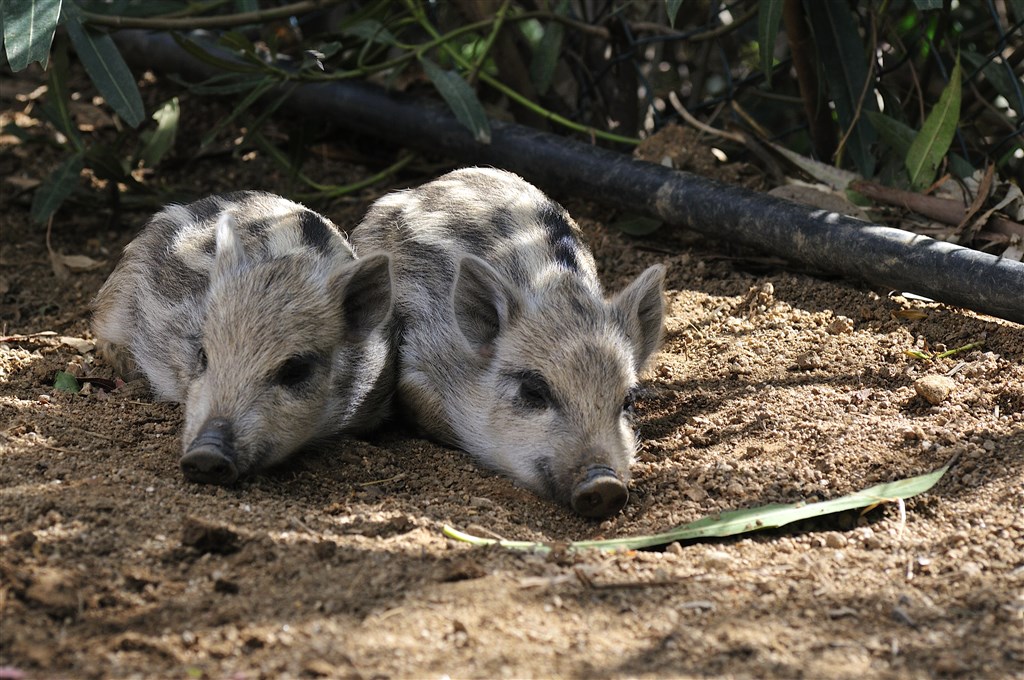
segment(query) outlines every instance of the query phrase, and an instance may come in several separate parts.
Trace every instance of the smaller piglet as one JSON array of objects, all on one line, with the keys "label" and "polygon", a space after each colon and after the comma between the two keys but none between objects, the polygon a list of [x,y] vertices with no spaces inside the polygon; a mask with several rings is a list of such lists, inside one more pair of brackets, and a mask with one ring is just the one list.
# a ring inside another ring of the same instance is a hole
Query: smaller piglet
[{"label": "smaller piglet", "polygon": [[302,206],[272,194],[249,191],[209,197],[186,206],[172,205],[155,215],[125,250],[124,255],[94,301],[93,329],[101,353],[127,377],[143,374],[158,399],[185,403],[182,470],[190,481],[227,485],[242,477],[281,462],[301,448],[337,434],[370,430],[389,415],[394,383],[390,313],[392,297],[389,257],[383,254],[359,260],[333,222]]},{"label": "smaller piglet", "polygon": [[483,465],[503,472],[527,488],[567,504],[584,517],[602,518],[616,513],[627,503],[631,461],[637,446],[631,413],[640,371],[659,344],[662,336],[664,266],[651,266],[618,294],[605,299],[592,254],[582,241],[579,228],[564,209],[530,184],[512,173],[485,168],[464,168],[414,189],[393,193],[377,201],[351,236],[359,253],[387,252],[393,259],[397,324],[400,328],[398,396],[420,426],[435,439],[464,449]]}]

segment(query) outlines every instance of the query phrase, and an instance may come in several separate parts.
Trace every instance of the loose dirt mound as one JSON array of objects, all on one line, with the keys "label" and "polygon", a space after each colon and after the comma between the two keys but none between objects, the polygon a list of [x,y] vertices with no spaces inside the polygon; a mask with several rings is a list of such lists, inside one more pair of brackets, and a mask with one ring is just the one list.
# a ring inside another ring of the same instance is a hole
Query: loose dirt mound
[{"label": "loose dirt mound", "polygon": [[[5,188],[0,313],[7,338],[0,346],[0,527],[0,663],[7,677],[278,677],[550,677],[555,676],[1024,677],[1024,327],[778,269],[749,271],[755,262],[667,228],[643,243],[611,234],[591,207],[574,205],[612,291],[655,261],[669,264],[667,342],[650,367],[637,411],[642,443],[626,510],[601,524],[586,522],[474,466],[464,454],[419,440],[399,427],[371,441],[351,441],[229,490],[185,483],[178,469],[180,408],[151,402],[144,385],[73,395],[53,390],[54,374],[71,366],[81,375],[115,377],[88,349],[87,304],[146,212],[124,214],[125,228],[110,231],[104,214],[66,209],[54,227],[54,248],[106,261],[100,269],[55,281],[41,231],[28,221],[27,198]],[[670,546],[664,552],[538,556],[458,545],[440,534],[443,523],[482,535],[553,542],[651,533],[731,508],[826,498],[938,468],[954,457],[957,463],[932,492],[906,503],[905,520],[896,505],[734,540]],[[196,195],[229,188],[284,190],[285,182],[258,159],[239,177],[240,162],[223,159],[187,169]],[[917,396],[913,384],[924,375],[950,375],[953,391],[935,406]],[[974,342],[983,346],[933,362],[909,357],[907,349],[942,350]],[[4,151],[4,174],[32,166],[31,153],[16,145]],[[340,224],[352,225],[366,202],[326,210]]]}]

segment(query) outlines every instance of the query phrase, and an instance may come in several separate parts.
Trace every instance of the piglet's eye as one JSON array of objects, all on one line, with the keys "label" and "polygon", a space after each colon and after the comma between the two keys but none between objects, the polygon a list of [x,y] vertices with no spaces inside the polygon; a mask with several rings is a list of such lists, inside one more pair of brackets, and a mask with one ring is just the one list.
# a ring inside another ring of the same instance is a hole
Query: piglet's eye
[{"label": "piglet's eye", "polygon": [[197,356],[197,363],[198,369],[200,374],[205,373],[208,367],[208,360],[207,355],[204,348],[200,347]]},{"label": "piglet's eye", "polygon": [[317,364],[316,357],[301,355],[289,358],[280,367],[275,375],[275,383],[290,389],[297,389],[306,384],[312,377]]},{"label": "piglet's eye", "polygon": [[623,402],[622,407],[623,412],[629,415],[633,414],[635,408],[637,393],[637,389],[633,387],[627,394]]},{"label": "piglet's eye", "polygon": [[519,375],[520,385],[518,395],[519,400],[529,408],[538,409],[544,409],[553,405],[553,398],[550,387],[545,379],[537,372],[526,372]]}]

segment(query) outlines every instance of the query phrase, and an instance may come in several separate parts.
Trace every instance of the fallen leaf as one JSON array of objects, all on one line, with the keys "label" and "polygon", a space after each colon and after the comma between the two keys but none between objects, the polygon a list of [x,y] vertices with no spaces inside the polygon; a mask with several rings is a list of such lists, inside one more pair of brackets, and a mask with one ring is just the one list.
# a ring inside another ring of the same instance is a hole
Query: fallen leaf
[{"label": "fallen leaf", "polygon": [[54,386],[55,390],[73,393],[78,393],[80,390],[80,386],[76,377],[70,373],[65,371],[58,371],[54,380]]},{"label": "fallen leaf", "polygon": [[11,175],[4,178],[4,182],[21,191],[27,191],[36,188],[41,184],[41,180],[34,178]]},{"label": "fallen leaf", "polygon": [[1009,260],[1024,261],[1024,250],[1018,245],[1011,245],[1006,248],[1002,254],[1003,257]]},{"label": "fallen leaf", "polygon": [[963,218],[956,228],[955,233],[961,233],[968,224],[980,210],[991,193],[994,176],[995,164],[990,164],[986,170],[979,185],[971,204],[967,209]]},{"label": "fallen leaf", "polygon": [[70,271],[66,264],[64,263],[62,255],[56,251],[50,249],[49,256],[52,270],[56,278],[61,281],[67,281],[70,277]]},{"label": "fallen leaf", "polygon": [[105,265],[105,261],[98,260],[82,255],[61,255],[63,263],[71,272],[85,272],[97,269]]},{"label": "fallen leaf", "polygon": [[95,348],[95,343],[81,338],[70,336],[60,336],[59,339],[60,343],[68,346],[74,349],[81,354],[84,354],[93,351]]},{"label": "fallen leaf", "polygon": [[802,183],[794,183],[773,188],[768,193],[774,196],[820,209],[856,217],[863,220],[868,220],[867,212],[849,201],[843,193],[831,190],[825,185],[810,185]]}]

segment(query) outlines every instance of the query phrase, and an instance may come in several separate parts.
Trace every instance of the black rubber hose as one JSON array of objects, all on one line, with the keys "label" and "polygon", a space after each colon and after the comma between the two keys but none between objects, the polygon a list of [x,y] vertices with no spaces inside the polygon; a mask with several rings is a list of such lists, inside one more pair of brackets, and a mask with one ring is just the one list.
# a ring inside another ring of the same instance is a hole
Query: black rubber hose
[{"label": "black rubber hose", "polygon": [[[546,191],[581,196],[634,212],[640,212],[717,238],[751,246],[829,272],[863,280],[872,285],[908,292],[1024,324],[1024,264],[901,230],[867,223],[836,213],[808,207],[633,158],[629,156],[515,124],[492,121],[492,143],[479,144],[445,108],[391,93],[357,80],[326,83],[282,85],[293,89],[284,106],[294,114],[323,120],[400,145],[443,154],[468,164],[490,165],[516,172]],[[219,71],[187,53],[166,34],[121,30],[115,37],[126,59],[138,69],[148,68],[194,80],[210,77]]]}]

